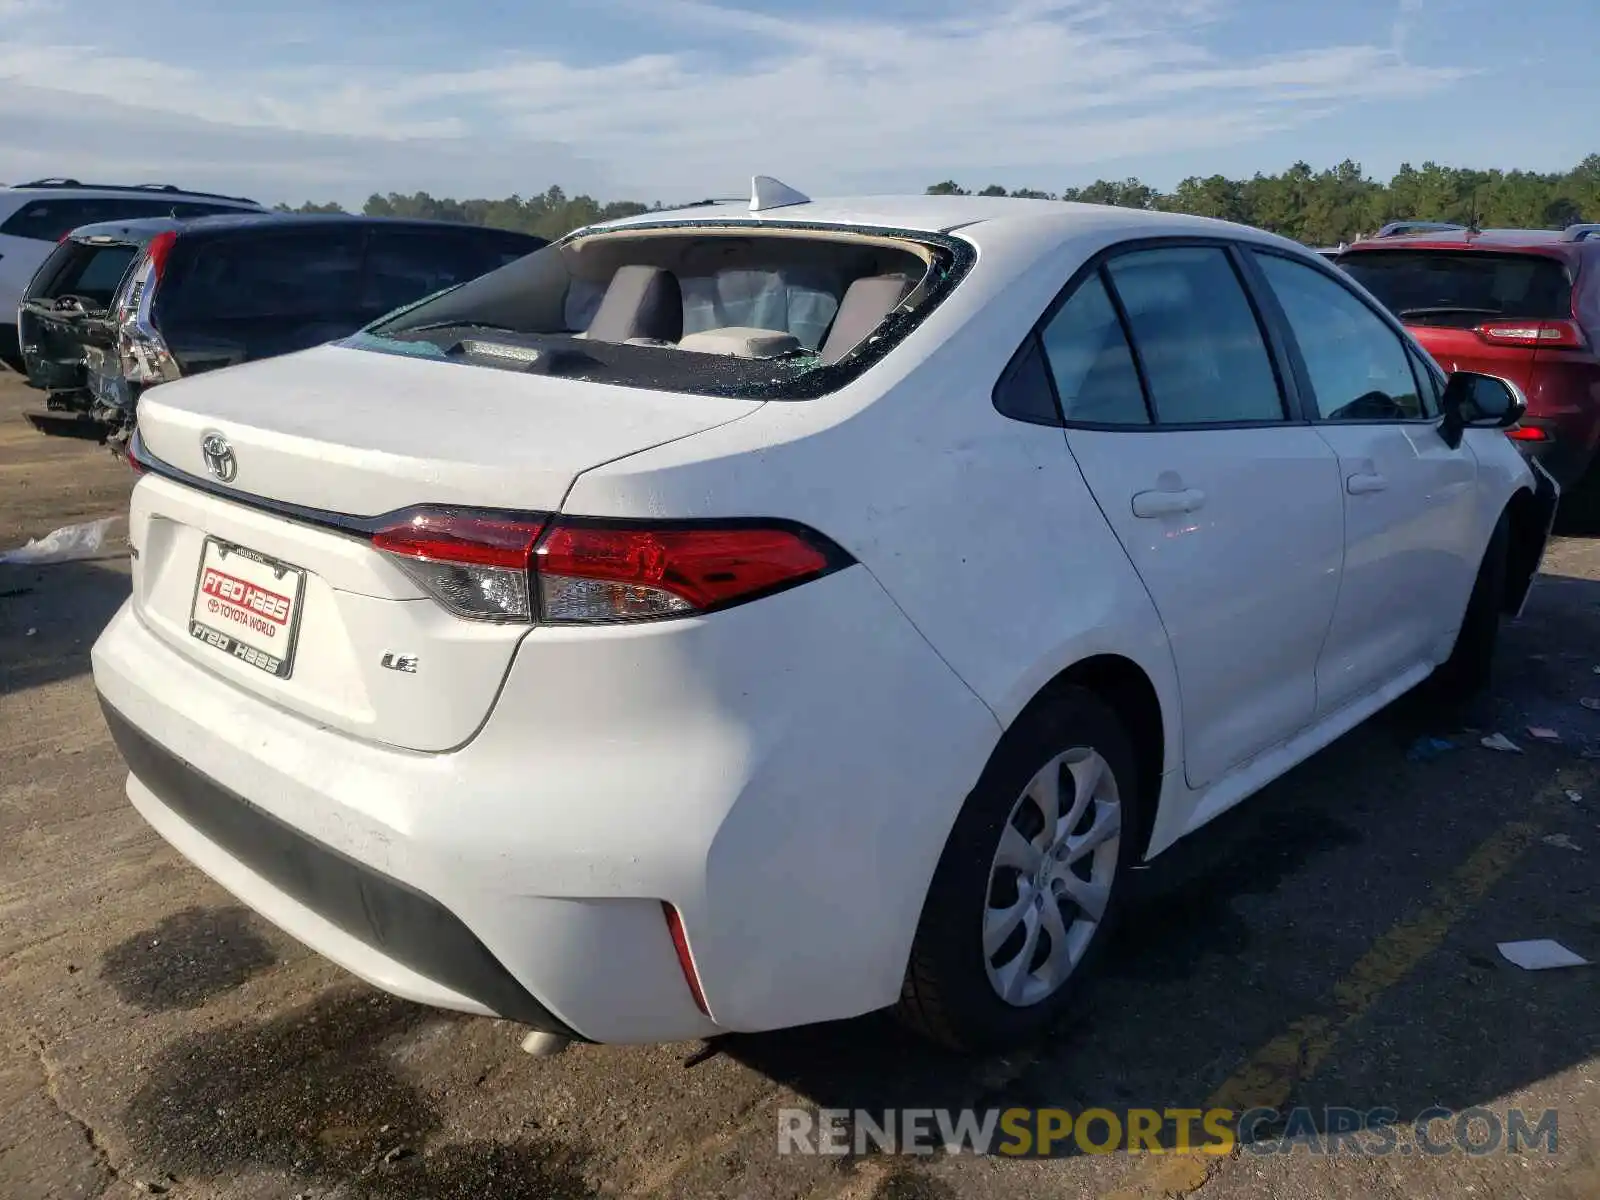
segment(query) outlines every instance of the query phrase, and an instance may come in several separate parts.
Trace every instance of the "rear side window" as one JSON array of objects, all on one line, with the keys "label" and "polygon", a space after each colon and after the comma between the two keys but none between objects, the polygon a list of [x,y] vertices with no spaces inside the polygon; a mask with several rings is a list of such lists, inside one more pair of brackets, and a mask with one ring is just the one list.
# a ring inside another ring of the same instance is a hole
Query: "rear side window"
[{"label": "rear side window", "polygon": [[191,202],[160,201],[143,197],[114,196],[97,198],[49,198],[29,201],[11,215],[0,227],[0,234],[56,243],[67,233],[81,226],[100,222],[175,215],[185,217],[232,211],[237,209]]},{"label": "rear side window", "polygon": [[1283,399],[1258,320],[1225,250],[1208,246],[1177,246],[1126,253],[1112,259],[1106,268],[1127,316],[1137,358],[1143,369],[1157,421],[1166,424],[1208,424],[1283,420]]},{"label": "rear side window", "polygon": [[1062,416],[1069,422],[1126,425],[1148,425],[1149,416],[1140,382],[1120,321],[1098,274],[1083,281],[1040,334],[1060,402]]},{"label": "rear side window", "polygon": [[325,230],[227,237],[199,242],[185,263],[161,289],[162,319],[200,321],[282,318],[348,317],[359,309],[362,242],[359,230]]},{"label": "rear side window", "polygon": [[1339,266],[1407,324],[1468,328],[1495,317],[1561,320],[1572,318],[1572,283],[1562,262],[1544,256],[1486,251],[1390,251],[1350,252],[1339,259]]},{"label": "rear side window", "polygon": [[381,314],[411,303],[433,293],[469,281],[521,256],[485,239],[451,231],[382,229],[371,232],[367,252],[366,267],[361,286],[361,307]]},{"label": "rear side window", "polygon": [[1285,315],[1303,359],[1321,419],[1326,420],[1406,420],[1427,417],[1405,344],[1399,335],[1364,302],[1342,284],[1314,268],[1277,255],[1255,255]]}]

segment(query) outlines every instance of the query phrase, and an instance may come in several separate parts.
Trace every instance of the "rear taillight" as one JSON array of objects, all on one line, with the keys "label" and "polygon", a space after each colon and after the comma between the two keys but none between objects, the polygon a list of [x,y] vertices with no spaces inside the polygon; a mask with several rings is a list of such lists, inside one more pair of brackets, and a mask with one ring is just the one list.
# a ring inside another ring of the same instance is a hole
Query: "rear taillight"
[{"label": "rear taillight", "polygon": [[668,618],[708,612],[752,600],[829,573],[850,561],[844,552],[816,532],[785,522],[693,523],[580,520],[476,510],[420,508],[397,514],[373,534],[373,545],[388,554],[421,587],[455,615],[479,620],[573,624],[609,623]]},{"label": "rear taillight", "polygon": [[530,572],[533,548],[544,528],[544,519],[447,510],[414,510],[392,525],[385,526],[373,535],[374,546],[392,556],[400,567],[420,586],[451,612],[470,619],[525,622],[532,619]]},{"label": "rear taillight", "polygon": [[757,526],[745,528],[682,528],[579,523],[557,525],[537,550],[537,570],[543,618],[552,621],[589,622],[665,617],[715,609],[820,575],[830,568],[829,554],[808,536],[792,529]]},{"label": "rear taillight", "polygon": [[1575,321],[1561,320],[1501,320],[1485,322],[1476,326],[1474,331],[1485,341],[1494,344],[1557,348],[1586,348],[1587,342],[1582,329]]},{"label": "rear taillight", "polygon": [[155,281],[160,281],[166,262],[175,244],[177,235],[175,231],[168,231],[155,236],[148,245],[145,252]]},{"label": "rear taillight", "polygon": [[153,319],[154,292],[176,240],[176,232],[168,231],[157,236],[149,243],[119,306],[117,317],[117,338],[119,366],[122,376],[131,384],[149,386],[177,379],[180,373],[177,363]]},{"label": "rear taillight", "polygon": [[1533,426],[1517,426],[1507,430],[1507,437],[1513,440],[1527,442],[1542,442],[1548,440],[1548,435],[1544,429]]}]

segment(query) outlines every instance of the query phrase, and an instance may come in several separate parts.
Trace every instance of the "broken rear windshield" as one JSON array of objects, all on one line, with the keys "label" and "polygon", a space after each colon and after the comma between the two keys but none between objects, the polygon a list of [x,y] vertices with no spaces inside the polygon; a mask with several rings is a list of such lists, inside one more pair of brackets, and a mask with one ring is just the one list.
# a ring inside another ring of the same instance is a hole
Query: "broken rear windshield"
[{"label": "broken rear windshield", "polygon": [[930,235],[795,226],[677,223],[610,231],[571,238],[386,318],[346,341],[354,348],[424,357],[472,366],[695,394],[788,399],[812,398],[837,388],[897,344],[954,286],[972,258],[961,242]]},{"label": "broken rear windshield", "polygon": [[1369,290],[1402,320],[1410,324],[1470,327],[1487,318],[1568,319],[1572,318],[1571,283],[1562,262],[1547,256],[1481,251],[1385,251],[1347,253],[1338,265]]}]

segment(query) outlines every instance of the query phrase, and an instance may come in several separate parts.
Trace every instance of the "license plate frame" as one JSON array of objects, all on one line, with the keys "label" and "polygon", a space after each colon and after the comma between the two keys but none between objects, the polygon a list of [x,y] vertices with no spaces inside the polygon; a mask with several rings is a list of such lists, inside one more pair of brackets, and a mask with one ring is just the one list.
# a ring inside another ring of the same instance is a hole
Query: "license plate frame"
[{"label": "license plate frame", "polygon": [[190,636],[242,663],[285,681],[292,677],[302,617],[307,570],[238,544],[208,534],[203,540],[191,602],[188,626]]}]

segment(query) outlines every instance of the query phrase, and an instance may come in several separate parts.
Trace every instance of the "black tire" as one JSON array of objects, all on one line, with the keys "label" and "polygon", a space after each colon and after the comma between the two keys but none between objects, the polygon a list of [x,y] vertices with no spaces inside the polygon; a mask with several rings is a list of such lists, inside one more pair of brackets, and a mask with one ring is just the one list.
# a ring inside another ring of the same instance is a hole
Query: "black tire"
[{"label": "black tire", "polygon": [[[1028,1041],[1058,1022],[1070,1007],[1075,991],[1111,938],[1121,906],[1130,890],[1129,870],[1137,863],[1138,802],[1136,762],[1131,740],[1118,716],[1089,690],[1071,686],[1044,706],[1026,713],[1007,731],[959,814],[935,872],[920,919],[896,1015],[917,1032],[949,1048],[963,1052],[1006,1048]],[[1003,1000],[990,980],[983,949],[983,921],[990,895],[990,872],[1002,835],[1025,788],[1054,757],[1077,748],[1092,749],[1104,759],[1116,786],[1121,825],[1109,898],[1089,944],[1063,984],[1047,998],[1024,1007]]]},{"label": "black tire", "polygon": [[1490,683],[1506,586],[1510,531],[1509,516],[1502,514],[1491,537],[1478,571],[1458,636],[1448,659],[1436,669],[1432,682],[1438,696],[1455,700],[1467,698],[1484,690]]}]

